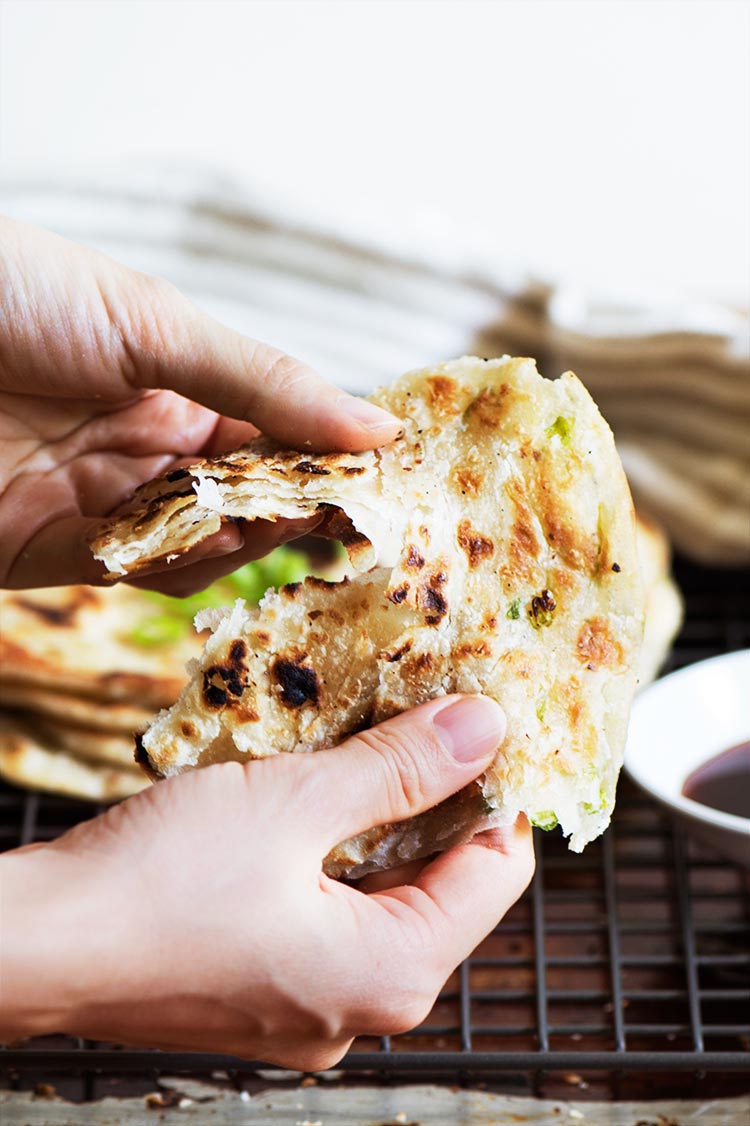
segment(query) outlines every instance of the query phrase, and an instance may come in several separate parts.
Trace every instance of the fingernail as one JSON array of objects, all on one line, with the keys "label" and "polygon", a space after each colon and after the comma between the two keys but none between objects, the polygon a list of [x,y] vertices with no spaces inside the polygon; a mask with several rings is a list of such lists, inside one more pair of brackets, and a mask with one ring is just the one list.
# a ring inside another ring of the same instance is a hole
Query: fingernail
[{"label": "fingernail", "polygon": [[441,741],[457,761],[466,763],[485,758],[500,746],[505,734],[505,716],[498,704],[484,696],[468,696],[458,699],[436,713],[433,722]]},{"label": "fingernail", "polygon": [[383,409],[365,400],[352,396],[348,396],[339,400],[338,405],[360,424],[373,431],[391,429],[396,425],[402,428],[399,420]]}]

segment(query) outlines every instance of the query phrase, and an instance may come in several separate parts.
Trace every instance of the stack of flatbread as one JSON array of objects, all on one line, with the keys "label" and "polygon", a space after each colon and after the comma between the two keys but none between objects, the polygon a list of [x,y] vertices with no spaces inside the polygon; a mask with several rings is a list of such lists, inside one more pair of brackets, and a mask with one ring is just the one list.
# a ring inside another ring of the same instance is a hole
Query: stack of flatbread
[{"label": "stack of flatbread", "polygon": [[638,690],[653,681],[664,665],[683,620],[683,601],[679,590],[670,572],[671,556],[669,542],[662,528],[652,519],[637,511],[636,518],[636,535],[639,564],[644,587],[645,601],[645,613],[644,630],[639,661]]},{"label": "stack of flatbread", "polygon": [[283,546],[262,561],[247,565],[200,593],[182,601],[123,585],[106,588],[78,586],[28,591],[0,591],[0,776],[16,784],[100,802],[115,801],[143,789],[149,781],[134,759],[135,741],[160,709],[174,703],[186,680],[185,664],[201,652],[202,642],[191,621],[197,611],[230,603],[239,595],[255,604],[267,588],[304,576],[312,569],[332,575],[337,572],[338,561],[320,558],[315,569],[307,555]]},{"label": "stack of flatbread", "polygon": [[557,291],[541,286],[514,301],[508,301],[494,323],[477,334],[476,347],[491,354],[516,346],[535,348],[545,375],[573,366],[612,426],[634,498],[667,527],[672,541],[681,552],[703,563],[738,566],[750,561],[750,354],[747,318],[728,310],[697,305],[670,307],[656,300],[649,304],[627,301],[590,300],[571,289]]},{"label": "stack of flatbread", "polygon": [[159,709],[174,702],[185,682],[184,662],[200,650],[199,638],[187,627],[164,643],[152,643],[148,629],[156,608],[145,593],[126,586],[103,589],[79,586],[29,591],[0,591],[0,775],[15,783],[104,802],[123,798],[143,788],[146,781],[133,758],[134,734],[143,731]]},{"label": "stack of flatbread", "polygon": [[[409,374],[371,397],[405,423],[402,437],[379,451],[318,455],[285,450],[261,438],[236,451],[158,479],[139,490],[129,511],[101,528],[92,548],[113,575],[132,575],[185,551],[231,519],[272,520],[324,514],[347,549],[355,573],[340,584],[307,579],[267,596],[256,609],[237,601],[232,609],[197,616],[214,631],[177,704],[158,718],[139,742],[140,761],[158,778],[221,761],[318,750],[425,700],[451,692],[485,692],[505,706],[508,732],[485,779],[408,823],[380,827],[342,844],[326,860],[329,874],[358,875],[456,844],[487,824],[508,824],[522,811],[543,829],[560,824],[576,851],[602,832],[610,819],[632,695],[638,681],[645,601],[633,508],[611,433],[585,389],[571,372],[552,382],[539,376],[532,360],[489,360],[467,358]],[[666,577],[668,565],[656,532],[643,527],[640,549],[654,582]],[[652,674],[663,653],[667,615],[645,661]]]}]

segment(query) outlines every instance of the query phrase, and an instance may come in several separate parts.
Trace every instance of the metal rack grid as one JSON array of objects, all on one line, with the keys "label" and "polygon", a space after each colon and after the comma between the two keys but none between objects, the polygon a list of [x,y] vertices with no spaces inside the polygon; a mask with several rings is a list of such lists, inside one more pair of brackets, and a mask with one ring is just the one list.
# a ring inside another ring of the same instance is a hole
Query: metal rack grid
[{"label": "metal rack grid", "polygon": [[[395,1038],[358,1040],[338,1068],[346,1078],[383,1080],[424,1078],[536,1090],[552,1097],[584,1097],[687,1094],[694,1086],[704,1096],[736,1092],[750,1088],[750,875],[686,837],[679,825],[626,780],[622,780],[614,825],[580,857],[570,853],[558,834],[537,833],[537,870],[531,887],[498,928],[452,976],[423,1026]],[[41,1078],[67,1076],[69,1097],[92,1098],[140,1082],[150,1090],[160,1074],[222,1074],[248,1086],[263,1064],[214,1055],[130,1050],[63,1037],[38,1039],[0,1053],[5,1085],[26,1085]],[[682,564],[676,569],[687,603],[686,621],[671,661],[672,668],[750,644],[750,594],[740,573],[714,572]],[[23,793],[8,788],[0,792],[0,842],[4,848],[53,837],[92,811],[90,806],[60,798]]]}]

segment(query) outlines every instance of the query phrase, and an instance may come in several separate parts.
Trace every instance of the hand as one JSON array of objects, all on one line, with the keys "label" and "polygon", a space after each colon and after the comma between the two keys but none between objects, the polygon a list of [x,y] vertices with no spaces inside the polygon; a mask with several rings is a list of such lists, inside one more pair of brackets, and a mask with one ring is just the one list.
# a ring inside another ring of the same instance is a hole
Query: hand
[{"label": "hand", "polygon": [[[315,450],[363,450],[396,438],[400,423],[386,412],[333,388],[301,363],[275,349],[239,335],[206,316],[166,282],[131,271],[97,253],[28,226],[0,218],[0,586],[19,587],[102,581],[103,567],[92,558],[84,537],[96,519],[117,508],[138,486],[173,465],[234,448],[261,431],[290,446]],[[238,526],[228,526],[144,584],[175,594],[187,594],[310,527],[283,521],[273,524],[255,522],[247,531],[247,544]]]},{"label": "hand", "polygon": [[433,701],[352,738],[335,750],[213,766],[159,784],[53,842],[1,857],[4,929],[2,974],[5,1016],[0,1038],[64,1031],[87,1037],[166,1048],[222,1052],[312,1071],[334,1066],[357,1034],[399,1034],[423,1021],[447,977],[493,927],[523,891],[533,872],[532,834],[524,818],[513,828],[489,831],[427,863],[411,882],[370,893],[329,879],[321,872],[321,860],[336,843],[369,827],[406,818],[432,806],[474,779],[488,764],[504,735],[504,717],[497,705],[483,697],[448,697]]}]

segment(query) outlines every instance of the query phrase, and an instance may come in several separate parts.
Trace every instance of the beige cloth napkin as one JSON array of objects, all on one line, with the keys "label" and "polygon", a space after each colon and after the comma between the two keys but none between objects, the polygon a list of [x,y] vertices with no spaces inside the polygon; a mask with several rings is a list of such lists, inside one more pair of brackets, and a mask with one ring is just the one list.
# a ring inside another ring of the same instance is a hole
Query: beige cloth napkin
[{"label": "beige cloth napkin", "polygon": [[637,502],[663,522],[678,549],[706,563],[739,564],[750,562],[750,344],[747,316],[722,307],[652,295],[583,295],[568,285],[542,282],[484,260],[441,238],[393,246],[386,231],[318,230],[254,197],[243,187],[191,169],[130,168],[118,175],[0,184],[0,207],[10,215],[32,221],[99,248],[140,269],[167,277],[220,320],[304,358],[341,386],[364,393],[408,369],[465,353],[531,355],[549,377],[571,368],[584,380],[614,429]]}]

